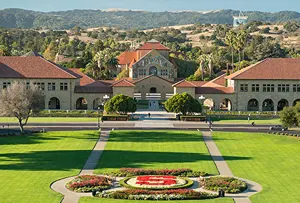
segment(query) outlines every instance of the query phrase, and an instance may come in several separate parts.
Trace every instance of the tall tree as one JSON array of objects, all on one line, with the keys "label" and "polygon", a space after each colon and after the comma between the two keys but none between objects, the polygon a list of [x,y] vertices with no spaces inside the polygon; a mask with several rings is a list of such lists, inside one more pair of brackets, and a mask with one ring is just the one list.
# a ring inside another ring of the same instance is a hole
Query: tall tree
[{"label": "tall tree", "polygon": [[232,69],[234,66],[234,46],[236,35],[236,33],[232,30],[230,30],[230,31],[226,33],[225,39],[225,43],[229,46],[231,50],[232,60]]},{"label": "tall tree", "polygon": [[5,89],[3,89],[0,98],[0,114],[3,116],[13,116],[17,118],[19,123],[20,130],[23,135],[24,131],[24,127],[27,123],[29,118],[33,112],[41,110],[44,106],[44,96],[42,90],[35,85],[31,84],[27,87],[26,83],[20,83],[14,82],[9,86]]},{"label": "tall tree", "polygon": [[239,65],[238,70],[242,69],[241,68],[241,53],[244,49],[246,44],[246,41],[248,34],[245,30],[240,30],[236,35],[234,39],[234,41],[233,45],[234,49],[238,51],[239,59]]}]

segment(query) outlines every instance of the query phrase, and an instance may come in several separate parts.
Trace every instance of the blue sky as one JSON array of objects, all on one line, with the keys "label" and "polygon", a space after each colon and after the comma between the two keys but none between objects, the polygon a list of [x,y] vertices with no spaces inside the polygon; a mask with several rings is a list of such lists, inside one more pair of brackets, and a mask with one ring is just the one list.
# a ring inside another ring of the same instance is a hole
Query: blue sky
[{"label": "blue sky", "polygon": [[188,10],[193,10],[202,11],[224,9],[230,9],[248,11],[253,11],[251,10],[274,12],[285,10],[300,11],[300,0],[79,0],[30,0],[0,0],[0,9],[9,8],[20,8],[39,11],[53,11],[77,9],[97,9],[118,8],[135,9],[153,11],[165,11]]}]

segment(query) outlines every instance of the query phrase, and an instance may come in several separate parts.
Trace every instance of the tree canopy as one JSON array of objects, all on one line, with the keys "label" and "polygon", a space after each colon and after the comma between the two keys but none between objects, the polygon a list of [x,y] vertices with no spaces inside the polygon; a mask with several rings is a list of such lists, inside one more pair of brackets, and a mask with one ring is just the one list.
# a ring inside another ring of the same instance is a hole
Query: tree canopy
[{"label": "tree canopy", "polygon": [[192,96],[185,92],[181,94],[176,94],[170,98],[165,102],[165,109],[166,107],[167,111],[177,113],[182,113],[183,115],[197,113],[201,113],[202,109],[202,107],[198,100],[194,99]]},{"label": "tree canopy", "polygon": [[106,103],[104,108],[107,113],[111,113],[126,114],[129,112],[135,112],[137,109],[136,101],[132,98],[128,96],[121,94],[117,94],[119,95],[116,95],[112,98]]}]

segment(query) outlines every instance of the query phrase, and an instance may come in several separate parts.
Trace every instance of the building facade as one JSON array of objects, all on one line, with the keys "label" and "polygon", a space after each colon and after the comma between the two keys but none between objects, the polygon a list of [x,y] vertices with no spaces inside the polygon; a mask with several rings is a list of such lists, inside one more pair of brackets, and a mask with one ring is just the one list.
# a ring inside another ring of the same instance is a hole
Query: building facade
[{"label": "building facade", "polygon": [[119,72],[126,68],[130,69],[130,77],[119,80],[98,81],[89,77],[75,68],[67,69],[45,59],[39,55],[15,56],[0,57],[0,88],[4,88],[16,81],[28,84],[33,83],[39,86],[43,91],[45,95],[45,109],[80,110],[90,110],[97,109],[105,100],[105,98],[110,98],[117,94],[124,94],[139,100],[144,100],[157,102],[166,100],[176,93],[181,93],[186,92],[198,99],[211,110],[232,111],[280,111],[286,106],[291,106],[296,104],[300,99],[300,59],[281,58],[277,59],[267,59],[243,69],[230,75],[226,76],[226,72],[221,73],[220,76],[209,82],[178,80],[176,67],[169,58],[169,50],[165,47],[156,41],[151,41],[135,51],[122,53],[119,58],[120,63]]}]

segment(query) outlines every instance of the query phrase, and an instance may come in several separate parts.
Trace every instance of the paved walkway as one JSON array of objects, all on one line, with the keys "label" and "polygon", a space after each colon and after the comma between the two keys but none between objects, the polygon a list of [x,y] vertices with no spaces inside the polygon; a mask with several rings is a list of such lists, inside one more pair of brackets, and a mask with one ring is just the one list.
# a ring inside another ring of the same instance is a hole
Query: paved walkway
[{"label": "paved walkway", "polygon": [[[212,135],[210,131],[204,131],[206,132],[202,132],[203,139],[205,143],[218,170],[221,176],[234,177],[234,176],[232,172],[224,159],[217,146],[213,140]],[[262,189],[261,185],[255,182],[248,180],[235,177],[246,182],[248,187],[247,190],[242,193],[236,194],[229,194],[225,196],[228,197],[232,197],[236,203],[251,203],[249,197],[261,191]]]},{"label": "paved walkway", "polygon": [[[94,148],[84,166],[79,175],[89,174],[93,174],[98,162],[99,161],[103,151],[104,151],[106,144],[108,140],[110,131],[101,131],[100,137],[97,142]],[[60,202],[65,203],[77,203],[82,196],[92,196],[91,193],[79,193],[73,192],[69,190],[65,187],[66,183],[74,179],[74,177],[71,177],[63,179],[57,181],[52,184],[51,183],[51,188],[55,191],[60,193],[64,195],[64,199]]]}]

